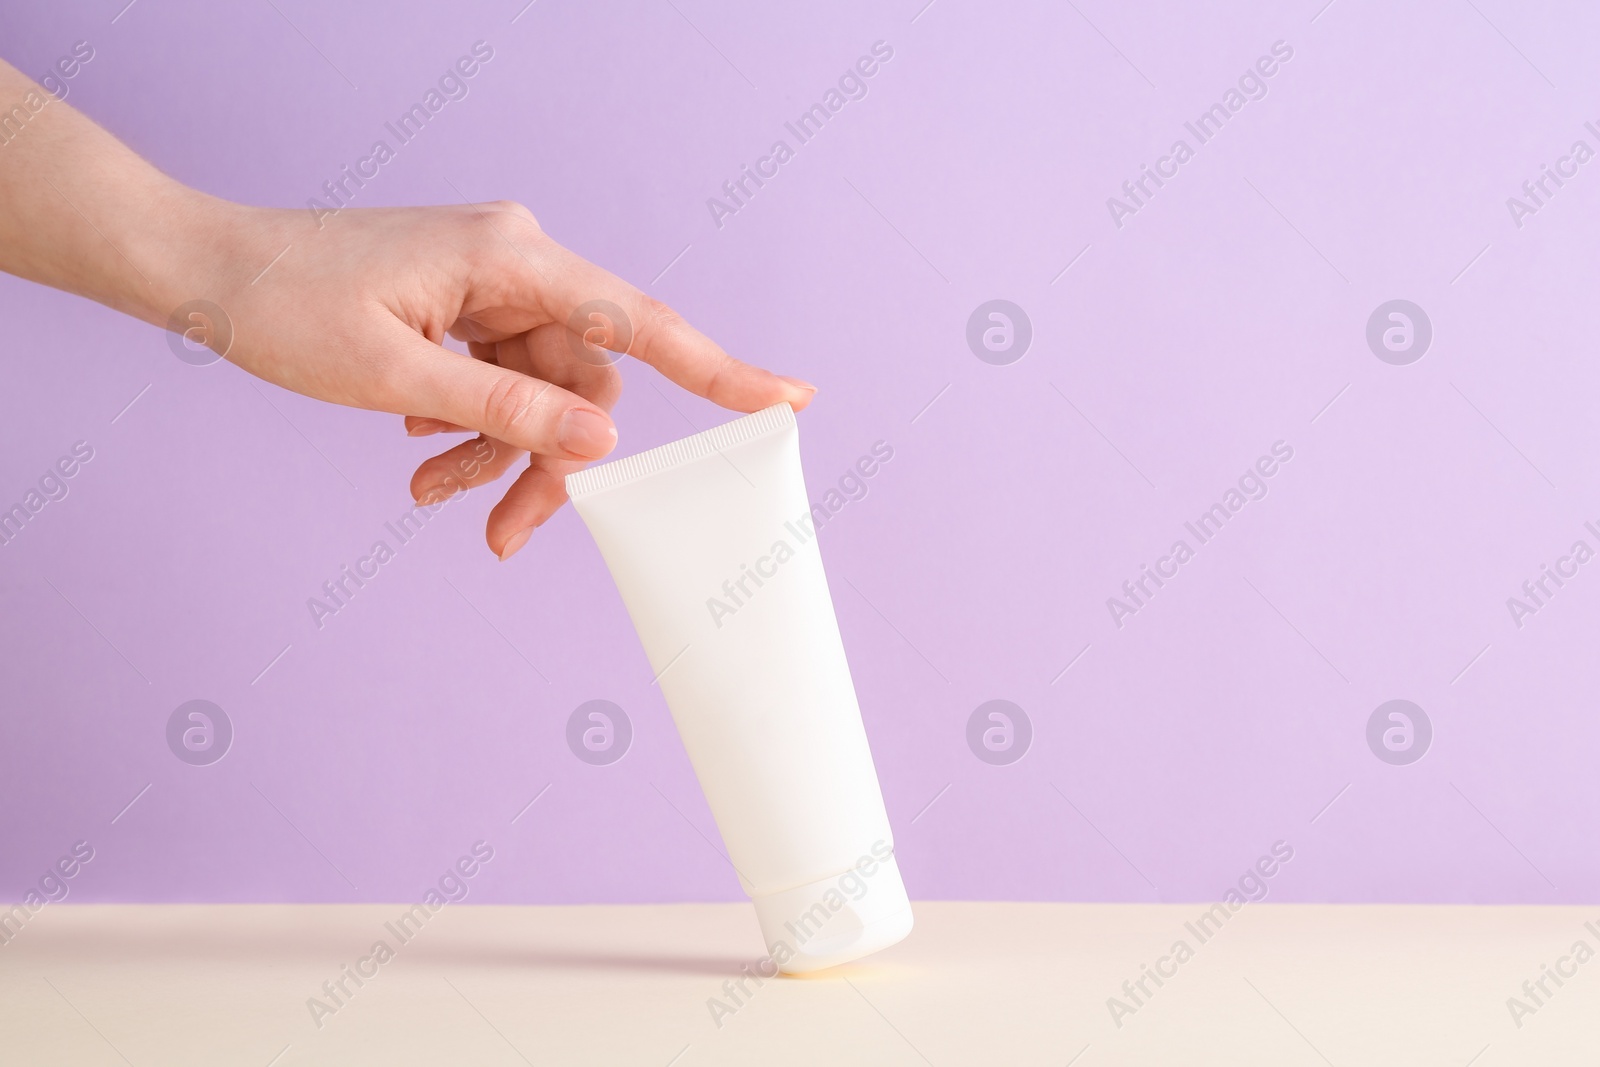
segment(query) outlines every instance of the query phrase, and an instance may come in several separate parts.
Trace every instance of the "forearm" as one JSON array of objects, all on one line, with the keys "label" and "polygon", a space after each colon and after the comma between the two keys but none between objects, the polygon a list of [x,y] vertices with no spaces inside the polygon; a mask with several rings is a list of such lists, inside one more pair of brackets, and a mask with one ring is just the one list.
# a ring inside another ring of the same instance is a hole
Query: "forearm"
[{"label": "forearm", "polygon": [[109,133],[0,60],[0,270],[87,297],[154,324],[164,325],[171,310],[185,300],[202,295],[218,257],[212,254],[226,237],[226,204],[186,188],[144,161]]}]

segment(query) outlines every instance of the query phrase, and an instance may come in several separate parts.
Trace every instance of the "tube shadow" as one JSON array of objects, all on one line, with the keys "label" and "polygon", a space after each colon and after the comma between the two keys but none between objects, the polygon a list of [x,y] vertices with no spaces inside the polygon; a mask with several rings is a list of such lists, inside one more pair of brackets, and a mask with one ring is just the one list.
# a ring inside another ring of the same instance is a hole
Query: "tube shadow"
[{"label": "tube shadow", "polygon": [[611,950],[537,939],[489,940],[478,931],[431,932],[425,927],[403,942],[381,924],[364,931],[355,926],[310,930],[220,929],[214,925],[174,923],[160,930],[121,930],[109,927],[40,930],[33,938],[19,937],[17,947],[27,951],[9,953],[10,971],[66,963],[177,963],[302,965],[316,969],[334,967],[369,952],[374,941],[383,940],[412,966],[509,970],[602,971],[706,976],[736,976],[760,957],[756,952],[745,958],[729,954],[692,954],[668,948],[652,953],[647,945]]}]

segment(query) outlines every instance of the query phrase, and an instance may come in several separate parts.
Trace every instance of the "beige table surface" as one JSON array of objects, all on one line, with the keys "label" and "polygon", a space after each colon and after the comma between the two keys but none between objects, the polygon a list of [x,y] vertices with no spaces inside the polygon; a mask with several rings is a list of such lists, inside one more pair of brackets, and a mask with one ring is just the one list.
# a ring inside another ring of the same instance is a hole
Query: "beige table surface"
[{"label": "beige table surface", "polygon": [[[743,904],[554,907],[446,906],[404,945],[388,928],[405,906],[46,906],[0,950],[0,1064],[287,1066],[310,1064],[628,1064],[683,1067],[705,1064],[1041,1065],[1182,1064],[1484,1066],[1600,1064],[1600,959],[1561,965],[1574,973],[1517,1027],[1505,1002],[1582,940],[1600,950],[1600,908],[1247,905],[1204,945],[1188,929],[1204,905],[917,904],[918,927],[906,942],[867,961],[812,978],[769,980],[736,1003],[722,985],[762,955],[751,909]],[[1118,1028],[1106,1001],[1181,938],[1195,952]],[[307,1001],[382,938],[397,951],[373,976],[316,1025]],[[737,1009],[714,1022],[711,998]]]}]

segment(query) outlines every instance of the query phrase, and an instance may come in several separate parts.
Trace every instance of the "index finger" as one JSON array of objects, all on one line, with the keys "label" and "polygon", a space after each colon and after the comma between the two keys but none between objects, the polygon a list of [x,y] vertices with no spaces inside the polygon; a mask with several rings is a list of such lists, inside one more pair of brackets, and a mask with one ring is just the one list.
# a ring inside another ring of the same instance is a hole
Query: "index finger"
[{"label": "index finger", "polygon": [[520,270],[531,290],[526,295],[556,321],[565,323],[576,337],[587,337],[600,348],[621,351],[648,364],[680,386],[723,407],[740,412],[754,412],[786,400],[796,412],[804,408],[817,388],[799,379],[778,375],[734,358],[668,306],[553,241],[545,241],[537,254],[538,263],[524,262]]}]

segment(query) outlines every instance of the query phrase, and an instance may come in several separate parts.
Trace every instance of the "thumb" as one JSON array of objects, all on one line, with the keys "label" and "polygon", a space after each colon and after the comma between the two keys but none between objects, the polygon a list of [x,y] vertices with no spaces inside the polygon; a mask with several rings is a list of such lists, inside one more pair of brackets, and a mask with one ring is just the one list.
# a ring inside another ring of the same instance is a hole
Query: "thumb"
[{"label": "thumb", "polygon": [[565,459],[596,460],[610,453],[618,441],[615,425],[604,410],[575,393],[545,381],[477,359],[462,357],[402,327],[407,371],[403,377],[401,401],[406,413],[440,420],[475,430],[527,452]]}]

